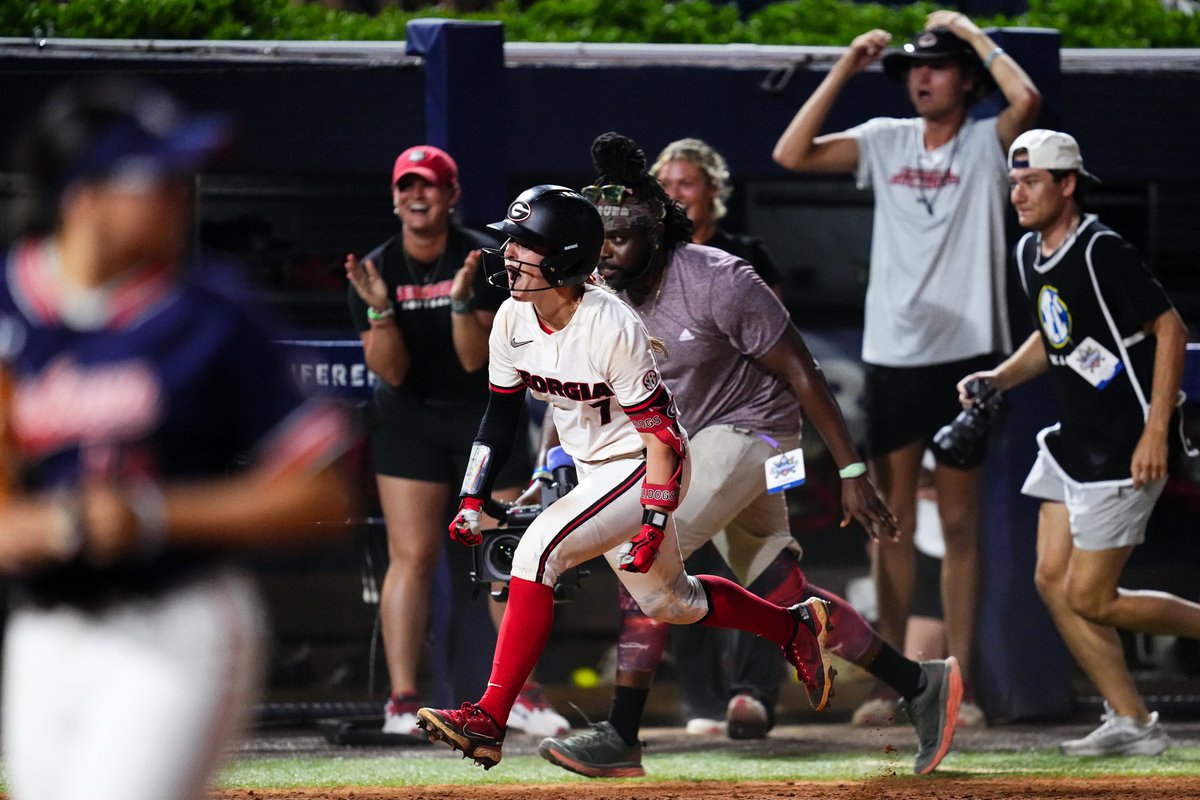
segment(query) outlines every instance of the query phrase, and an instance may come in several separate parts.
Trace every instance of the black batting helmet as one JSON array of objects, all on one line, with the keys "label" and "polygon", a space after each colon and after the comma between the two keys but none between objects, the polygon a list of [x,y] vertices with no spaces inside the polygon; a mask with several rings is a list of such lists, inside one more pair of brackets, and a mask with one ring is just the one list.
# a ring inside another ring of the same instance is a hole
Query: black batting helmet
[{"label": "black batting helmet", "polygon": [[540,269],[550,286],[579,285],[586,281],[598,262],[604,239],[604,227],[597,209],[578,192],[564,186],[545,184],[526,189],[510,205],[505,219],[486,226],[543,254]]}]

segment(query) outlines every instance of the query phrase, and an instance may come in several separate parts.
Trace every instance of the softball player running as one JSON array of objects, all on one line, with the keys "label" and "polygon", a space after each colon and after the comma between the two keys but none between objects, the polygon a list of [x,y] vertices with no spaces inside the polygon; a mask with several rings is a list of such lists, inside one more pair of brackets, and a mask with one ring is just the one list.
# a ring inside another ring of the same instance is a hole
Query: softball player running
[{"label": "softball player running", "polygon": [[[962,686],[956,660],[913,662],[890,647],[843,598],[808,581],[799,564],[800,548],[791,533],[783,488],[791,479],[768,485],[766,465],[796,467],[802,412],[825,442],[842,478],[843,526],[857,519],[873,537],[897,536],[897,523],[868,478],[832,393],[783,305],[745,262],[716,249],[690,243],[690,221],[647,171],[644,152],[629,138],[611,131],[596,138],[591,153],[600,177],[582,192],[596,202],[607,232],[598,272],[636,312],[650,331],[670,342],[670,357],[663,361],[663,373],[676,391],[682,417],[693,433],[691,455],[696,477],[690,494],[676,513],[680,550],[685,558],[718,537],[732,573],[753,593],[782,606],[817,596],[828,604],[830,619],[829,649],[881,679],[903,696],[920,742],[914,770],[923,775],[935,769],[951,745]],[[609,718],[575,735],[545,739],[538,751],[551,762],[592,778],[642,774],[638,732],[643,709],[669,634],[666,626],[649,619],[623,594],[616,681]],[[764,736],[773,723],[775,698],[740,692],[729,699],[726,715],[732,737]],[[743,656],[763,666],[762,639],[754,639]]]},{"label": "softball player running", "polygon": [[501,251],[511,296],[499,309],[490,338],[490,401],[479,430],[463,484],[460,510],[450,527],[451,537],[471,547],[480,544],[479,515],[496,470],[506,461],[526,389],[552,406],[551,418],[565,451],[575,460],[580,484],[539,516],[523,536],[514,556],[510,594],[499,634],[491,677],[483,698],[455,709],[420,709],[417,719],[433,740],[442,739],[487,769],[499,762],[510,708],[544,647],[553,617],[553,587],[560,573],[602,554],[647,615],[677,624],[695,623],[748,630],[776,642],[796,669],[815,708],[824,709],[832,688],[833,669],[823,645],[829,624],[825,601],[815,599],[787,608],[770,603],[719,577],[691,577],[684,571],[671,515],[686,491],[689,475],[687,439],[652,352],[652,342],[635,313],[612,293],[587,281],[598,261],[605,234],[598,210],[578,192],[559,186],[540,185],[525,191],[510,205],[506,219],[490,226],[509,238]]},{"label": "softball player running", "polygon": [[218,119],[186,116],[162,92],[122,80],[69,85],[50,97],[28,130],[16,167],[28,177],[17,241],[0,265],[0,353],[12,379],[11,399],[2,408],[10,460],[22,464],[23,479],[0,508],[0,570],[17,578],[4,655],[3,732],[8,789],[17,800],[170,800],[201,797],[218,755],[234,735],[258,679],[262,639],[259,603],[247,577],[229,565],[228,553],[340,528],[312,522],[346,518],[346,486],[330,464],[347,441],[341,415],[329,405],[304,402],[293,387],[286,365],[251,313],[227,297],[229,286],[214,273],[183,274],[178,261],[190,227],[189,175],[224,141],[226,125]]}]

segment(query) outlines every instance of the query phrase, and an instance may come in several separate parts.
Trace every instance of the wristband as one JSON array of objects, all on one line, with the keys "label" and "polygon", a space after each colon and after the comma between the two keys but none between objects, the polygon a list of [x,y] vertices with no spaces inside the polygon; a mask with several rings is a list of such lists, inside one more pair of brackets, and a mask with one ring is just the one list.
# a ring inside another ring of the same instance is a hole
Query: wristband
[{"label": "wristband", "polygon": [[134,485],[126,496],[131,510],[138,522],[137,549],[140,554],[147,557],[154,556],[164,548],[167,537],[167,511],[165,497],[161,488],[152,482],[146,481]]},{"label": "wristband", "polygon": [[367,310],[367,316],[370,321],[379,321],[384,319],[393,315],[395,311],[394,307],[390,301],[384,311],[376,311],[372,306],[368,305]]},{"label": "wristband", "polygon": [[87,541],[87,529],[83,517],[82,500],[77,494],[65,490],[55,493],[50,500],[55,513],[54,523],[47,532],[47,537],[58,557],[64,561],[73,559],[84,551]]},{"label": "wristband", "polygon": [[451,310],[453,314],[460,315],[470,314],[473,310],[473,299],[469,297],[468,299],[462,301],[451,297]]},{"label": "wristband", "polygon": [[867,466],[862,462],[854,462],[839,470],[838,473],[840,478],[845,479],[850,479],[859,477],[867,473]]},{"label": "wristband", "polygon": [[664,512],[644,507],[642,517],[642,524],[651,526],[659,530],[664,530],[668,520],[668,515]]},{"label": "wristband", "polygon": [[643,505],[650,504],[664,507],[673,510],[679,506],[679,484],[677,480],[667,484],[659,484],[643,483],[641,494],[641,501]]},{"label": "wristband", "polygon": [[985,70],[990,70],[992,65],[996,58],[1005,53],[1005,50],[1001,47],[997,46],[994,50],[989,53],[982,61],[983,66]]},{"label": "wristband", "polygon": [[538,467],[533,472],[531,478],[531,483],[536,482],[542,482],[546,484],[553,483],[553,475],[551,471],[545,467]]}]

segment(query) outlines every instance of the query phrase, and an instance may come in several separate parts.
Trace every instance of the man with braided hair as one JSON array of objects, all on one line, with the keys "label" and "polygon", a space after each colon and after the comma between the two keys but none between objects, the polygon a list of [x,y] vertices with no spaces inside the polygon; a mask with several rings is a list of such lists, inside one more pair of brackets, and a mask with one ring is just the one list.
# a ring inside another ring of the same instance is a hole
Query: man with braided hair
[{"label": "man with braided hair", "polygon": [[[647,174],[644,154],[629,138],[610,132],[597,138],[591,151],[600,177],[583,193],[597,202],[607,232],[598,272],[633,307],[651,333],[665,341],[670,355],[661,362],[664,380],[675,389],[681,421],[695,433],[689,444],[693,478],[689,495],[675,513],[680,551],[685,558],[723,531],[725,556],[736,577],[752,592],[780,606],[819,598],[830,611],[829,649],[892,685],[906,700],[920,742],[914,771],[931,773],[950,747],[962,691],[961,674],[954,658],[917,664],[894,650],[843,599],[808,582],[798,563],[800,548],[791,535],[784,494],[768,492],[764,463],[779,453],[798,449],[802,409],[826,442],[842,478],[843,527],[856,518],[872,537],[897,535],[897,523],[866,474],[832,393],[785,308],[746,262],[717,249],[690,243],[690,225],[681,207],[670,202],[656,180]],[[624,598],[616,684],[610,718],[573,737],[544,739],[540,751],[545,758],[580,774],[598,777],[642,774],[637,737],[641,714],[667,638],[667,628],[644,615],[633,598]],[[734,696],[727,711],[731,724],[769,726],[770,710],[753,696]]]},{"label": "man with braided hair", "polygon": [[541,185],[525,191],[509,206],[506,218],[490,227],[509,238],[500,250],[484,250],[485,259],[501,259],[504,267],[488,280],[505,278],[512,297],[499,307],[490,336],[489,403],[474,443],[463,484],[460,509],[450,528],[451,538],[469,546],[480,545],[479,521],[482,504],[512,447],[526,390],[549,404],[551,421],[579,473],[578,485],[537,517],[522,537],[513,557],[509,597],[501,624],[489,683],[481,700],[454,709],[420,708],[417,721],[433,740],[441,739],[486,769],[500,762],[508,714],[547,641],[553,615],[553,587],[561,573],[602,554],[646,614],[665,622],[743,628],[776,643],[796,669],[816,709],[825,707],[832,689],[831,659],[822,645],[828,634],[827,604],[817,597],[787,608],[756,597],[738,585],[715,576],[691,577],[684,571],[671,515],[686,492],[690,471],[687,438],[653,355],[651,339],[635,313],[612,293],[590,282],[606,233],[596,208],[579,193],[561,186]]}]

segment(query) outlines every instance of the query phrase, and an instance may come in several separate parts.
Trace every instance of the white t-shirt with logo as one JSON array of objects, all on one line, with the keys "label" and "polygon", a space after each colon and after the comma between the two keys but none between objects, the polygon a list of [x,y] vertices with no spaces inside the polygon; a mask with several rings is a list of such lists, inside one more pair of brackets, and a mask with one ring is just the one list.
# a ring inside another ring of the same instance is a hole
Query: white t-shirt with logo
[{"label": "white t-shirt with logo", "polygon": [[996,132],[996,118],[967,121],[954,139],[932,152],[924,150],[924,119],[875,118],[847,131],[857,138],[860,153],[856,178],[859,188],[873,188],[875,195],[870,271],[866,302],[863,360],[872,364],[901,367],[932,365],[1011,349],[1005,290],[1006,246],[1004,232],[1004,207],[1008,194],[1007,169]]},{"label": "white t-shirt with logo", "polygon": [[595,463],[618,457],[639,455],[645,448],[641,437],[622,407],[632,407],[647,399],[662,381],[651,349],[649,336],[637,314],[611,292],[588,285],[577,309],[565,328],[550,334],[542,328],[531,303],[507,299],[497,312],[490,337],[489,381],[500,390],[523,385],[552,408],[552,418],[565,452],[578,462]]}]

